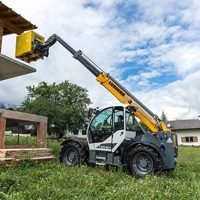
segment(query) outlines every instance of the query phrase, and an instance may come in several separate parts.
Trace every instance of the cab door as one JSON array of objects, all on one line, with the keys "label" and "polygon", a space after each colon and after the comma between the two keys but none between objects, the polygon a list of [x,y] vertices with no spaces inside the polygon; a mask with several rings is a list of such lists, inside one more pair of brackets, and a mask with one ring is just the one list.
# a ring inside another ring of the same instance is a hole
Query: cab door
[{"label": "cab door", "polygon": [[88,131],[88,141],[90,150],[103,151],[110,152],[112,149],[112,143],[113,125],[113,107],[108,107],[108,108],[101,110],[92,120],[89,126]]},{"label": "cab door", "polygon": [[122,106],[117,106],[113,107],[113,117],[112,115],[113,121],[113,127],[112,144],[112,152],[115,152],[117,148],[121,145],[125,138],[126,132],[126,124],[124,118],[125,120],[125,108]]},{"label": "cab door", "polygon": [[[113,108],[113,115],[114,125],[112,141],[112,152],[115,152],[124,141],[125,140],[129,140],[133,139],[136,135],[135,126],[135,121],[132,114],[131,113],[126,107],[121,106],[117,106]],[[115,124],[120,122],[123,126],[115,126],[117,125]],[[119,117],[119,115],[121,117],[121,121]]]}]

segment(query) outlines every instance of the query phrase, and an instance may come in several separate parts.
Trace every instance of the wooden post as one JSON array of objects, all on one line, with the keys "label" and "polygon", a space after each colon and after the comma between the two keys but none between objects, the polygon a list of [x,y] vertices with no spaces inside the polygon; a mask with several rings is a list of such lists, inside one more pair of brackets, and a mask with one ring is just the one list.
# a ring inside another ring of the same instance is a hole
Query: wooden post
[{"label": "wooden post", "polygon": [[5,145],[4,144],[5,138],[5,134],[6,122],[6,118],[4,117],[0,117],[0,149],[4,149]]},{"label": "wooden post", "polygon": [[4,23],[0,18],[0,52],[1,54],[2,45],[3,33],[4,27]]},{"label": "wooden post", "polygon": [[37,129],[37,147],[42,148],[46,148],[47,146],[47,123],[39,123]]}]

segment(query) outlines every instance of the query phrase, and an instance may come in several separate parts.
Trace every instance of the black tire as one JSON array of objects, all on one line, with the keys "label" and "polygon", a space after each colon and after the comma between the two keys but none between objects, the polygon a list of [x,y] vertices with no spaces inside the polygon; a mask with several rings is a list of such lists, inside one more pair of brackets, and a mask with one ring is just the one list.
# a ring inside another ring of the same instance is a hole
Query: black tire
[{"label": "black tire", "polygon": [[161,157],[158,153],[158,152],[153,149],[152,147],[142,145],[138,145],[133,149],[132,149],[128,156],[128,166],[130,171],[134,176],[142,178],[154,172],[160,173],[163,169],[163,161]]},{"label": "black tire", "polygon": [[75,142],[72,141],[64,145],[61,151],[60,156],[60,161],[64,163],[68,166],[72,166],[79,165],[85,162],[87,156],[86,151],[79,143]]}]

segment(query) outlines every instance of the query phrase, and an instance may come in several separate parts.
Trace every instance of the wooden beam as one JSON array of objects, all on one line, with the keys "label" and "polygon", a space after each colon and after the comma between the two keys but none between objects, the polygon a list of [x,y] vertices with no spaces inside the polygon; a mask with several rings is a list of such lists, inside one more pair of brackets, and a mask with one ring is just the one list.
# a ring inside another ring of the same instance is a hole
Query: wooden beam
[{"label": "wooden beam", "polygon": [[39,123],[37,127],[37,147],[42,148],[46,148],[47,146],[47,123]]},{"label": "wooden beam", "polygon": [[4,27],[8,29],[9,30],[10,30],[15,33],[18,34],[24,33],[22,32],[24,31],[20,28],[16,26],[11,22],[5,18],[3,17],[1,17],[0,20],[4,21]]},{"label": "wooden beam", "polygon": [[12,9],[10,9],[4,8],[6,9],[1,9],[0,12],[1,10],[1,14],[7,14],[12,12]]},{"label": "wooden beam", "polygon": [[2,15],[0,12],[0,18],[5,17],[3,18],[10,20],[11,21],[15,20],[13,21],[21,19],[21,16],[19,15],[14,14],[12,15]]},{"label": "wooden beam", "polygon": [[31,26],[31,23],[22,23],[18,22],[18,26],[22,27]]},{"label": "wooden beam", "polygon": [[6,124],[6,118],[4,117],[0,117],[0,149],[4,149],[5,134]]},{"label": "wooden beam", "polygon": [[4,27],[4,23],[1,19],[0,21],[0,52],[1,54],[2,45],[3,33]]}]

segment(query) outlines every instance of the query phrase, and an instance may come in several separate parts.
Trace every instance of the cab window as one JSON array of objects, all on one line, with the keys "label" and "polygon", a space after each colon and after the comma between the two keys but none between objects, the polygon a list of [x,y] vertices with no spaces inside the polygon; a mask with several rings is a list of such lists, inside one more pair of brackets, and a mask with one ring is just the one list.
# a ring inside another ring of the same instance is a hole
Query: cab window
[{"label": "cab window", "polygon": [[89,139],[90,142],[101,142],[108,138],[112,133],[112,118],[113,108],[111,107],[100,112],[93,120],[90,126],[89,131],[91,137]]},{"label": "cab window", "polygon": [[129,131],[135,131],[136,127],[135,129],[135,121],[131,114],[130,113],[126,113],[126,130]]}]

